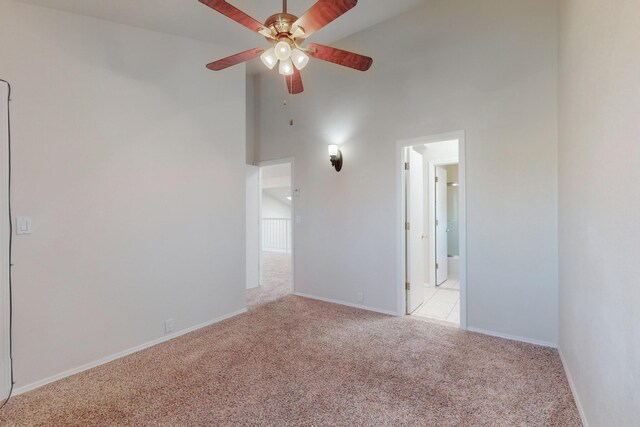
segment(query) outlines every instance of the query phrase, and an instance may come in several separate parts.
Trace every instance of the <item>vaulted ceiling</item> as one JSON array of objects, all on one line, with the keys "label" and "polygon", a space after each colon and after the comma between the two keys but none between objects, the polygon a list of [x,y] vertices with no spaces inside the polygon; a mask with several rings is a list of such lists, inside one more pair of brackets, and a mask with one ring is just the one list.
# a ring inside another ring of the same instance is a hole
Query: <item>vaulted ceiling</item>
[{"label": "vaulted ceiling", "polygon": [[[23,2],[116,22],[122,24],[203,40],[241,49],[259,46],[261,42],[260,37],[205,6],[196,0],[18,0]],[[313,42],[330,43],[350,35],[407,11],[425,0],[360,0],[357,6],[339,19],[330,24],[319,33],[313,35]],[[230,3],[262,22],[271,15],[282,10],[282,0],[229,0]],[[300,17],[316,0],[289,0],[288,12]]]}]

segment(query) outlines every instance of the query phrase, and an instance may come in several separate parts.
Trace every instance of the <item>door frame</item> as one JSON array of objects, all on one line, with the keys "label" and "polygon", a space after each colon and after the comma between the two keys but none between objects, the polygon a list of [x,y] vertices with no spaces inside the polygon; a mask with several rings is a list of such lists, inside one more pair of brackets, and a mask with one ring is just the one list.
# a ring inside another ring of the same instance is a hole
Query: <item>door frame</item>
[{"label": "door frame", "polygon": [[[292,188],[291,201],[291,290],[294,294],[296,290],[295,279],[295,256],[296,252],[295,245],[296,204],[295,185],[295,157],[286,157],[288,158],[283,158],[258,162],[254,164],[260,168],[283,164],[290,164],[291,168],[291,190]],[[262,262],[262,190],[262,174],[260,170],[259,177],[259,202],[258,200],[260,222],[259,227],[259,280],[262,280],[263,263]]]},{"label": "door frame", "polygon": [[7,99],[7,110],[0,119],[0,264],[0,382],[0,399],[4,399],[9,395],[11,388],[11,373],[10,310],[10,250],[11,240],[10,195],[9,184],[10,180],[9,147],[9,98],[11,91],[10,85],[5,80],[0,80],[0,85],[6,88],[6,98],[3,90],[2,99],[3,104]]},{"label": "door frame", "polygon": [[407,242],[405,229],[406,207],[405,157],[404,150],[407,147],[453,140],[458,140],[459,148],[458,162],[459,166],[459,181],[460,255],[460,328],[464,330],[468,329],[467,312],[467,218],[466,211],[466,135],[464,130],[456,131],[396,141],[396,180],[397,214],[396,228],[397,244],[397,281],[396,285],[397,293],[397,316],[402,317],[406,316],[406,293],[405,284],[407,280],[405,266],[405,261],[407,256],[406,247]]}]

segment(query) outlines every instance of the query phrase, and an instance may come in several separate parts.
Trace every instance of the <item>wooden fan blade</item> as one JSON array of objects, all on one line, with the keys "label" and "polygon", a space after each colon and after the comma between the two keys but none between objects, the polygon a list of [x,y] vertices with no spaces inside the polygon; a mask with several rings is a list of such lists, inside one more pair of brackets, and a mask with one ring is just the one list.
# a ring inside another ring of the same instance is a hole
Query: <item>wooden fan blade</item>
[{"label": "wooden fan blade", "polygon": [[274,38],[270,30],[266,28],[263,24],[256,20],[237,8],[223,0],[200,0],[200,2],[244,26],[249,29],[266,37]]},{"label": "wooden fan blade", "polygon": [[315,44],[310,44],[307,49],[307,53],[314,58],[330,62],[347,67],[362,71],[367,71],[371,66],[373,62],[372,58],[346,51],[331,47]]},{"label": "wooden fan blade", "polygon": [[297,68],[294,67],[294,74],[291,76],[284,76],[287,83],[288,90],[290,94],[296,94],[303,93],[304,89],[300,72]]},{"label": "wooden fan blade", "polygon": [[319,0],[293,24],[293,28],[299,27],[304,31],[304,35],[301,35],[300,38],[305,38],[327,25],[357,5],[357,0]]},{"label": "wooden fan blade", "polygon": [[262,48],[256,48],[243,52],[239,53],[217,61],[211,63],[207,65],[207,68],[214,71],[219,71],[229,67],[235,65],[248,61],[262,54],[266,50]]}]

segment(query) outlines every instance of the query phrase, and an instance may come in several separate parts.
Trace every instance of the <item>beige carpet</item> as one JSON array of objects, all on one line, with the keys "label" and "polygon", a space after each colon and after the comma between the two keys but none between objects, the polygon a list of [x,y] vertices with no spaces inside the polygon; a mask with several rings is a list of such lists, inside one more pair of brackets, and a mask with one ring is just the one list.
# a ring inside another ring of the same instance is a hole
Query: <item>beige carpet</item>
[{"label": "beige carpet", "polygon": [[291,262],[291,254],[271,252],[262,252],[262,274],[261,287],[249,290],[247,294],[247,301],[249,309],[278,299],[292,292],[291,273],[292,275]]},{"label": "beige carpet", "polygon": [[0,426],[42,426],[580,426],[579,417],[556,350],[466,332],[420,320],[396,318],[288,295],[270,303],[258,300],[248,313],[14,398],[0,414]]}]

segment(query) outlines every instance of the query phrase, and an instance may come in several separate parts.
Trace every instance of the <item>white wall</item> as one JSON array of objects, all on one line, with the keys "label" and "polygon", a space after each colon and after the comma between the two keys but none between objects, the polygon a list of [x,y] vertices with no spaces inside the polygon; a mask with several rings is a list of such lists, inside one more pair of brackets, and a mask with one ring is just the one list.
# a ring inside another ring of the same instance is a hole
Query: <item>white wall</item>
[{"label": "white wall", "polygon": [[215,74],[205,69],[204,64],[231,51],[209,44],[4,0],[0,0],[0,76],[13,83],[13,215],[33,217],[34,234],[14,239],[14,336],[16,379],[20,387],[164,336],[164,319],[173,318],[178,331],[245,308],[245,224],[245,178],[245,76],[243,67]]},{"label": "white wall", "polygon": [[258,166],[246,165],[246,172],[246,246],[246,289],[258,287],[260,283],[260,267],[259,263],[260,255],[260,242],[261,238],[260,233],[260,171]]},{"label": "white wall", "polygon": [[591,426],[637,426],[640,421],[640,264],[640,225],[638,189],[640,185],[640,48],[640,2],[633,0],[606,2],[591,0],[565,0],[560,3],[560,139],[559,162],[560,204],[560,347],[584,415]]},{"label": "white wall", "polygon": [[457,183],[459,178],[459,165],[457,164],[452,164],[446,166],[448,178],[448,182],[451,183]]},{"label": "white wall", "polygon": [[[259,86],[259,146],[256,153],[259,161],[294,156],[296,160],[296,185],[302,190],[295,209],[302,222],[296,226],[296,291],[357,304],[358,291],[364,293],[364,305],[383,311],[397,312],[397,246],[396,141],[405,139],[465,129],[467,138],[468,252],[468,319],[471,327],[555,344],[557,336],[557,6],[556,0],[488,0],[480,2],[460,0],[429,0],[416,10],[352,36],[336,45],[375,57],[371,71],[362,73],[315,60],[304,70],[305,93],[295,97],[290,111],[281,108],[281,82],[274,72],[264,75]],[[327,144],[339,143],[345,157],[343,172],[337,173],[329,166]],[[290,115],[295,119],[295,126],[288,125]]]},{"label": "white wall", "polygon": [[246,133],[246,162],[249,166],[255,164],[255,137],[256,130],[255,125],[256,121],[255,116],[255,88],[254,90],[255,82],[255,78],[251,75],[247,75],[246,78]]},{"label": "white wall", "polygon": [[291,207],[282,202],[263,191],[262,193],[262,197],[261,214],[262,218],[291,219]]}]

